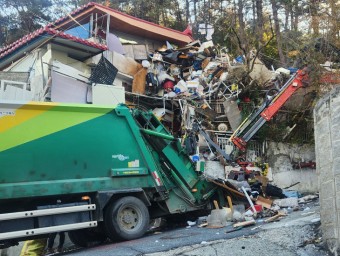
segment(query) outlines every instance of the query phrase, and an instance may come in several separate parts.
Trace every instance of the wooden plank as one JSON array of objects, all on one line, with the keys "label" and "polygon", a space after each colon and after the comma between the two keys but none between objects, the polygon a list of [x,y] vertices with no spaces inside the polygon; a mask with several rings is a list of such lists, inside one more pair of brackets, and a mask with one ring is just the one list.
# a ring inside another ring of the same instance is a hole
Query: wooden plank
[{"label": "wooden plank", "polygon": [[230,196],[227,196],[227,199],[229,207],[231,210],[232,212],[233,210],[232,200]]},{"label": "wooden plank", "polygon": [[134,59],[137,60],[143,60],[148,59],[147,51],[146,50],[146,46],[144,45],[133,45],[133,49]]},{"label": "wooden plank", "polygon": [[233,225],[234,228],[247,226],[256,224],[256,221],[254,220],[249,220],[251,221],[246,221],[237,223]]},{"label": "wooden plank", "polygon": [[208,225],[208,223],[203,223],[197,226],[201,228],[202,227],[207,227]]},{"label": "wooden plank", "polygon": [[285,216],[285,214],[279,213],[278,214],[271,217],[263,221],[266,223],[272,222],[276,220],[281,217]]},{"label": "wooden plank", "polygon": [[146,68],[143,68],[139,70],[134,76],[132,87],[132,93],[144,94],[145,93],[146,79],[147,72],[148,72]]},{"label": "wooden plank", "polygon": [[124,56],[132,58],[134,58],[133,45],[123,45],[123,48],[125,52],[125,55]]},{"label": "wooden plank", "polygon": [[[224,184],[218,182],[212,179],[208,179],[210,178],[206,179],[210,182],[211,182],[223,188],[224,188],[229,191],[237,195],[245,198],[245,197],[244,193],[242,193],[236,190],[231,188]],[[252,198],[253,201],[257,201],[256,200]]]},{"label": "wooden plank", "polygon": [[121,72],[128,75],[133,76],[142,68],[142,65],[137,62],[133,59],[129,57],[126,57],[116,52],[112,52],[112,62],[117,69]]},{"label": "wooden plank", "polygon": [[265,208],[270,209],[272,205],[273,201],[273,200],[268,199],[261,196],[259,196],[255,202],[257,205],[261,205]]}]

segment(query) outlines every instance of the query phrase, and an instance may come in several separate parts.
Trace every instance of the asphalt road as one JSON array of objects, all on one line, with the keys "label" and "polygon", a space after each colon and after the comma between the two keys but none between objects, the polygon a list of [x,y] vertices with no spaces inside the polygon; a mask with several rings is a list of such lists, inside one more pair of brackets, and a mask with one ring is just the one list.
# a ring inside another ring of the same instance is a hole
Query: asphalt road
[{"label": "asphalt road", "polygon": [[322,238],[319,227],[320,223],[320,207],[318,201],[314,201],[300,206],[300,210],[292,212],[278,221],[270,223],[264,223],[262,219],[258,219],[256,225],[244,228],[227,234],[226,231],[233,230],[232,225],[222,228],[200,228],[196,226],[188,227],[172,227],[169,229],[162,229],[161,232],[150,232],[140,239],[118,243],[108,243],[90,248],[74,250],[62,255],[83,256],[140,256],[144,255],[149,256],[185,256],[226,255],[232,251],[234,256],[271,256],[275,255],[286,256],[327,256],[331,255],[325,249],[325,244]]},{"label": "asphalt road", "polygon": [[125,256],[140,256],[146,254],[163,251],[167,251],[172,249],[190,245],[199,244],[222,239],[229,239],[246,235],[251,235],[256,233],[256,230],[252,231],[250,227],[241,229],[230,233],[225,233],[233,227],[229,226],[222,228],[200,228],[196,226],[188,227],[185,227],[168,230],[163,230],[160,232],[156,232],[150,233],[139,239],[117,243],[109,243],[89,248],[81,249],[68,253],[64,253],[64,255],[80,256],[110,256],[114,255]]}]

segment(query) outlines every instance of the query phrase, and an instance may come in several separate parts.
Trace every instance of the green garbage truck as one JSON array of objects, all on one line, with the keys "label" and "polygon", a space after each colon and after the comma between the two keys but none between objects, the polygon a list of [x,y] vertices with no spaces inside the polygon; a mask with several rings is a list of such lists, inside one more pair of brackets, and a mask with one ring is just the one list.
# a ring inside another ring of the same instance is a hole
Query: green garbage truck
[{"label": "green garbage truck", "polygon": [[209,209],[213,198],[222,196],[215,185],[206,180],[201,170],[193,163],[178,139],[174,138],[152,113],[128,107],[124,105],[112,106],[99,106],[87,104],[65,104],[50,102],[2,102],[0,104],[0,246],[4,248],[16,244],[20,241],[44,237],[51,233],[68,231],[71,239],[77,245],[84,246],[93,241],[102,241],[108,238],[112,240],[129,240],[143,236],[148,229],[150,219],[165,216],[176,216],[176,214],[194,214]]}]

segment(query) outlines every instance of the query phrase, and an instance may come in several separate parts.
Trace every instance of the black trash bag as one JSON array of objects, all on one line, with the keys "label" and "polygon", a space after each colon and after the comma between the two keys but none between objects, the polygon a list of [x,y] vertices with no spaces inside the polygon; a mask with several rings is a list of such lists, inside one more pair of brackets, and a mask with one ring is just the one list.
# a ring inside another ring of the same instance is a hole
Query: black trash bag
[{"label": "black trash bag", "polygon": [[154,73],[150,72],[148,72],[146,76],[147,87],[146,90],[147,90],[146,94],[148,95],[157,94],[159,89],[159,82],[156,75]]},{"label": "black trash bag", "polygon": [[163,55],[163,60],[173,63],[177,63],[178,61],[178,57],[180,54],[180,52],[171,52],[169,53],[164,56]]},{"label": "black trash bag", "polygon": [[265,194],[268,196],[277,197],[281,199],[286,197],[283,193],[282,189],[276,186],[269,184],[268,183],[265,190]]},{"label": "black trash bag", "polygon": [[148,72],[146,78],[146,79],[148,86],[152,86],[157,87],[159,86],[159,83],[157,78],[154,73],[150,72]]},{"label": "black trash bag", "polygon": [[185,147],[188,155],[194,155],[196,152],[197,143],[196,136],[193,134],[189,135],[185,140]]},{"label": "black trash bag", "polygon": [[262,187],[261,189],[262,183],[258,181],[257,181],[255,182],[251,185],[251,190],[254,191],[259,192],[257,193],[262,194]]}]

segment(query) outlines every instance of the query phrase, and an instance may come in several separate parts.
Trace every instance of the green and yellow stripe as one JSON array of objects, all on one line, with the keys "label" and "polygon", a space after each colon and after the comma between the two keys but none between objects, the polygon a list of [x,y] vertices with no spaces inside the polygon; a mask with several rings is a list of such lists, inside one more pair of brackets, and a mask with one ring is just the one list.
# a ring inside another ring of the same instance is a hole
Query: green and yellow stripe
[{"label": "green and yellow stripe", "polygon": [[35,102],[29,102],[24,104],[10,103],[0,103],[0,111],[6,111],[6,110],[14,112],[13,115],[6,115],[0,116],[0,152],[11,148],[40,138],[85,122],[104,115],[115,109],[111,106],[97,106],[82,104],[70,104]]}]

